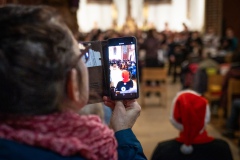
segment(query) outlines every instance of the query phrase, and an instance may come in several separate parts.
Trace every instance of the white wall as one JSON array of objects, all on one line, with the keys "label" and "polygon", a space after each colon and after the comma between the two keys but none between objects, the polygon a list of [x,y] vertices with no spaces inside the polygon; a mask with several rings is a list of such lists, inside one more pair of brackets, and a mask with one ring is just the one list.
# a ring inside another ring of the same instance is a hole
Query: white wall
[{"label": "white wall", "polygon": [[118,14],[117,23],[118,21],[118,26],[122,26],[125,22],[127,15],[127,0],[113,0],[117,8]]},{"label": "white wall", "polygon": [[205,0],[191,0],[190,3],[190,17],[189,17],[191,24],[191,28],[194,30],[202,31],[204,26],[204,21],[205,5]]},{"label": "white wall", "polygon": [[[201,31],[203,27],[204,23],[204,10],[205,0],[190,0],[189,13],[189,17],[187,17],[187,0],[172,0],[172,4],[152,5],[148,5],[148,14],[147,21],[154,24],[159,31],[164,30],[164,23],[168,21],[170,29],[180,31],[183,29],[182,24],[183,22],[187,24],[190,29],[198,30]],[[86,32],[90,31],[94,27],[94,23],[97,22],[99,29],[106,30],[112,26],[112,5],[107,5],[87,4],[85,0],[80,0],[80,7],[77,13],[78,21],[81,31]],[[142,26],[144,20],[143,13],[143,6],[144,0],[132,0],[131,2],[132,10],[131,15],[137,21],[138,26]],[[127,15],[127,0],[113,0],[116,6],[117,12],[117,20],[118,26],[122,26],[125,22]]]},{"label": "white wall", "polygon": [[[138,26],[142,26],[144,20],[143,17],[143,12],[144,0],[131,0],[131,15],[133,19],[134,19]],[[117,7],[118,13],[118,25],[121,26],[124,24],[127,16],[127,0],[113,0]]]},{"label": "white wall", "polygon": [[81,0],[80,3],[80,7],[77,13],[78,24],[80,28],[80,31],[87,32],[94,28],[95,24],[97,24],[97,26],[103,30],[105,30],[111,27],[112,25],[112,15],[111,17],[112,11],[112,7],[111,5],[103,4],[100,5],[96,4],[87,4],[86,0]]},{"label": "white wall", "polygon": [[144,4],[144,0],[132,0],[131,7],[132,5],[132,10],[131,15],[137,24],[138,26],[142,26],[144,22],[143,11]]},{"label": "white wall", "polygon": [[170,29],[179,31],[183,29],[182,27],[182,23],[184,22],[187,23],[187,0],[172,0],[172,3],[170,4],[153,5],[149,5],[148,8],[148,22],[150,23],[154,23],[155,27],[160,31],[164,29],[164,24],[166,21],[169,25],[169,27]]}]

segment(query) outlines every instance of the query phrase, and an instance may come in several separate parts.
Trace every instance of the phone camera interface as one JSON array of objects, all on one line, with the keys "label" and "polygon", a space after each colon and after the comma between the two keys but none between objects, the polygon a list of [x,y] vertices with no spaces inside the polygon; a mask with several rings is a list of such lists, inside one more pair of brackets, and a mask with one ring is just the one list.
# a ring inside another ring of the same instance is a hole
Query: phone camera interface
[{"label": "phone camera interface", "polygon": [[110,76],[110,82],[111,94],[113,97],[120,98],[132,98],[136,97],[137,91],[137,86],[136,57],[136,48],[135,44],[130,44],[126,45],[108,46],[109,56]]}]

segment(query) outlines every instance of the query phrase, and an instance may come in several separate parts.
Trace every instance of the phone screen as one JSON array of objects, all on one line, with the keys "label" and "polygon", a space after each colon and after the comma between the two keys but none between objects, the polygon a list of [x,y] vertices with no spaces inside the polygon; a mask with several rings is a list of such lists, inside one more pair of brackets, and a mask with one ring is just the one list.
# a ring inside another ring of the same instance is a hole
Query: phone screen
[{"label": "phone screen", "polygon": [[137,53],[136,51],[137,45],[135,37],[124,37],[120,38],[116,38],[110,39],[108,41],[108,59],[109,65],[110,91],[111,99],[119,100],[130,99],[135,99],[139,97],[139,85],[138,74]]}]

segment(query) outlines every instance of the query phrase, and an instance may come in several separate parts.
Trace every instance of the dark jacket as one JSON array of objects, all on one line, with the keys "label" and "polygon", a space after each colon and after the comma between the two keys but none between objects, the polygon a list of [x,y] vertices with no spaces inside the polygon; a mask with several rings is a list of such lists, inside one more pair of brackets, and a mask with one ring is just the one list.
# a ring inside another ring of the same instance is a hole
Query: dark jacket
[{"label": "dark jacket", "polygon": [[188,155],[184,155],[180,150],[182,143],[179,142],[175,140],[171,140],[159,143],[154,152],[153,153],[151,160],[233,160],[233,158],[228,144],[224,141],[219,139],[216,139],[209,143],[192,145],[193,147],[193,151],[192,153]]},{"label": "dark jacket", "polygon": [[162,61],[161,63],[158,59],[158,51],[160,48],[160,43],[158,39],[156,38],[151,34],[149,34],[147,38],[145,40],[140,49],[145,50],[146,53],[144,63],[145,63],[145,67],[163,67],[164,65]]},{"label": "dark jacket", "polygon": [[[16,159],[23,160],[75,160],[84,160],[86,159],[81,156],[76,156],[64,157],[60,155],[59,154],[43,148],[28,146],[30,145],[21,144],[17,142],[4,139],[0,139],[0,160],[18,160]],[[135,136],[131,129],[127,129],[125,130],[119,131],[115,133],[116,138],[118,142],[118,154],[119,160],[146,160],[146,158],[144,154],[140,143]]]}]

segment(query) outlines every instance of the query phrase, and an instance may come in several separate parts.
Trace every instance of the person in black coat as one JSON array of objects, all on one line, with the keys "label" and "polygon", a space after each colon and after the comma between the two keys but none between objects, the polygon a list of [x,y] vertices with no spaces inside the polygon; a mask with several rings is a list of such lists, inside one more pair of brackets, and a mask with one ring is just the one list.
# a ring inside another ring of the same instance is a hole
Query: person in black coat
[{"label": "person in black coat", "polygon": [[206,125],[210,120],[210,112],[207,100],[196,92],[191,90],[186,90],[178,93],[174,99],[170,115],[170,120],[174,127],[180,130],[179,136],[177,138],[161,142],[157,145],[152,155],[151,160],[233,160],[233,158],[228,144],[224,141],[220,139],[217,139],[208,135],[205,129]]}]

